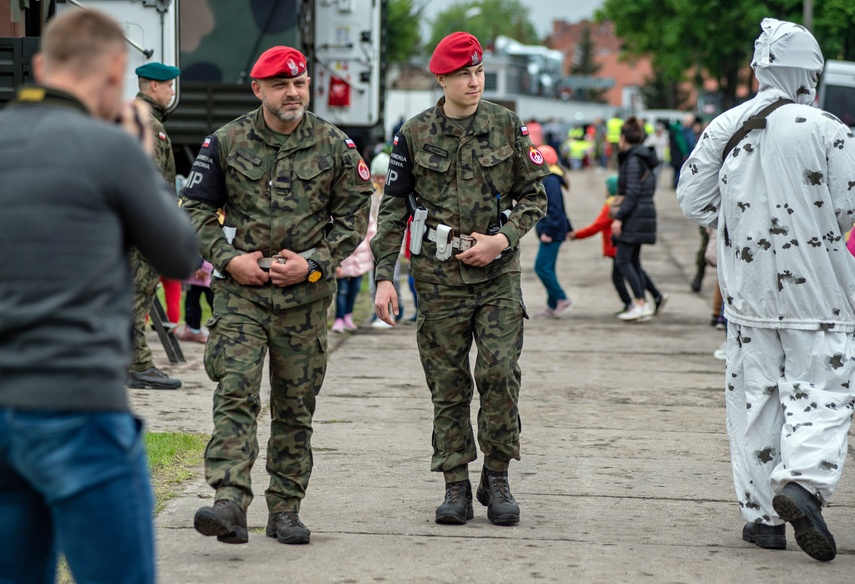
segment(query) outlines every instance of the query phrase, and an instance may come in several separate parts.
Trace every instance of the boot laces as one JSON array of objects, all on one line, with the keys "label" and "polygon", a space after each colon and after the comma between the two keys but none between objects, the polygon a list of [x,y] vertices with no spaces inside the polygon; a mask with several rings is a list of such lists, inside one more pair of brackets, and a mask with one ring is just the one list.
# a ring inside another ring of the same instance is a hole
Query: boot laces
[{"label": "boot laces", "polygon": [[500,502],[509,502],[513,501],[509,486],[508,478],[506,474],[500,473],[491,473],[489,478],[494,491],[502,501]]},{"label": "boot laces", "polygon": [[466,501],[466,491],[465,484],[462,480],[461,482],[451,483],[446,492],[446,498],[449,503],[454,504],[458,504]]},{"label": "boot laces", "polygon": [[300,520],[298,515],[294,512],[281,512],[277,514],[277,518],[284,521],[290,527],[298,526],[299,527],[305,527]]}]

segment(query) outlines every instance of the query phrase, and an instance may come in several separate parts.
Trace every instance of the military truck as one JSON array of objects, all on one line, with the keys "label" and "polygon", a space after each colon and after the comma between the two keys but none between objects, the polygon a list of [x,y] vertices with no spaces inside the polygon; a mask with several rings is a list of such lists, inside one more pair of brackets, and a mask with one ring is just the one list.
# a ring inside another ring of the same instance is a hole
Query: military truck
[{"label": "military truck", "polygon": [[[186,176],[204,137],[227,122],[260,105],[251,90],[248,74],[258,55],[275,44],[301,48],[310,63],[312,111],[346,131],[362,151],[384,139],[383,107],[385,88],[385,29],[387,0],[23,0],[0,0],[0,47],[0,104],[11,99],[17,86],[32,81],[29,62],[38,47],[38,37],[48,17],[74,6],[100,9],[114,16],[124,26],[129,45],[129,62],[126,79],[126,97],[131,99],[138,85],[133,70],[143,63],[155,60],[180,67],[183,71],[176,84],[176,96],[165,124],[173,144],[178,172]],[[11,16],[6,23],[4,12]]]}]

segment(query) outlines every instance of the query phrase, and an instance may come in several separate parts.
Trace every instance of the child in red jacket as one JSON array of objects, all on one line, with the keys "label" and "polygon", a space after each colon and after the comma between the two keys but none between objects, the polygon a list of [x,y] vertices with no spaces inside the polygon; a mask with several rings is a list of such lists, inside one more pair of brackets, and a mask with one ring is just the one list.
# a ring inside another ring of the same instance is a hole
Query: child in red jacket
[{"label": "child in red jacket", "polygon": [[606,201],[599,214],[592,224],[568,234],[567,238],[571,240],[588,238],[598,233],[602,234],[603,255],[612,258],[612,280],[616,291],[625,307],[619,313],[629,309],[632,305],[632,299],[627,290],[624,279],[614,262],[616,248],[613,242],[611,226],[613,219],[609,214],[612,199],[617,193],[618,176],[611,176],[606,179]]}]

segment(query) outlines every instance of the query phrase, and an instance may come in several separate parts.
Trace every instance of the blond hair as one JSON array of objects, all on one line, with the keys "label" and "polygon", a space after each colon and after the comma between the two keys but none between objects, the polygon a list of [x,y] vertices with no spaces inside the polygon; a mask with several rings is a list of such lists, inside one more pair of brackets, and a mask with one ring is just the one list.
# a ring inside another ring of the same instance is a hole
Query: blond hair
[{"label": "blond hair", "polygon": [[99,57],[108,56],[112,53],[125,51],[125,38],[124,31],[114,19],[101,11],[88,9],[71,9],[61,13],[49,22],[42,37],[41,50],[46,69],[69,69],[79,73],[86,73],[98,67]]}]

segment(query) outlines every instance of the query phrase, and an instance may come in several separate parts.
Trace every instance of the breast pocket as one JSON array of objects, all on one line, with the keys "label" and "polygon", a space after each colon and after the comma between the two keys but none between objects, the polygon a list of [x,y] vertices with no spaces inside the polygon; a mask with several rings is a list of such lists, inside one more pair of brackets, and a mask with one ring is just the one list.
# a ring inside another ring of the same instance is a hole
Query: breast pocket
[{"label": "breast pocket", "polygon": [[501,193],[508,193],[512,187],[514,182],[513,149],[509,144],[504,144],[498,148],[479,154],[477,158],[486,183],[496,190]]},{"label": "breast pocket", "polygon": [[416,152],[414,158],[415,164],[413,168],[416,188],[422,198],[431,201],[440,201],[448,184],[453,181],[454,177],[449,175],[452,163],[451,159],[438,156],[422,150]]},{"label": "breast pocket", "polygon": [[265,184],[263,179],[265,171],[261,159],[245,149],[240,149],[230,153],[226,161],[226,168],[225,179],[227,191],[230,195],[229,204],[237,208],[248,209],[254,208],[260,196],[265,191]]},{"label": "breast pocket", "polygon": [[334,180],[333,163],[331,156],[325,154],[294,161],[294,180],[292,186],[297,200],[301,204],[306,204],[312,212],[316,212],[326,208],[328,204]]}]

